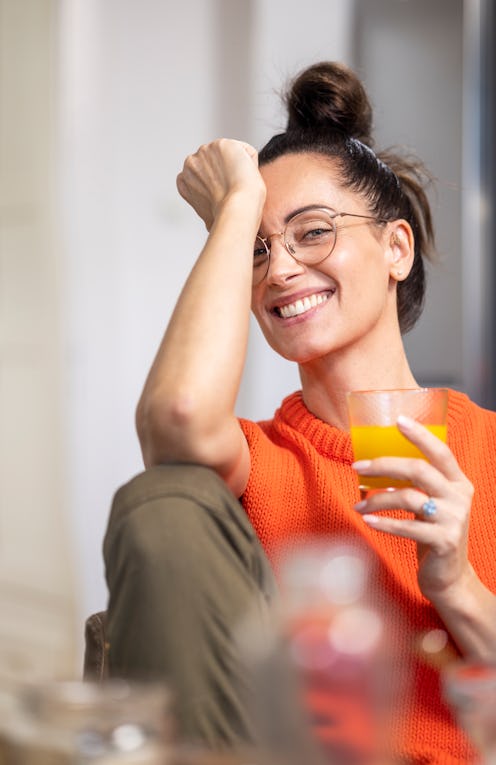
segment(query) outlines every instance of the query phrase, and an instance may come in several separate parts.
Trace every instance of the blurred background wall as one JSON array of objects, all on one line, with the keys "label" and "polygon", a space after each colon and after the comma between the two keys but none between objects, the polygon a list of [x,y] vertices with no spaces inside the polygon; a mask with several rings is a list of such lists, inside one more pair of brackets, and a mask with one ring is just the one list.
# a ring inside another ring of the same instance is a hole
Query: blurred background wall
[{"label": "blurred background wall", "polygon": [[[134,424],[134,409],[149,366],[183,282],[204,240],[205,231],[175,190],[175,179],[187,154],[219,135],[238,137],[259,146],[285,125],[278,93],[294,72],[319,59],[339,59],[359,70],[375,105],[377,145],[403,144],[424,158],[438,181],[433,199],[441,263],[432,270],[425,314],[406,342],[419,382],[465,388],[479,403],[494,406],[494,333],[491,211],[494,207],[493,103],[486,93],[494,92],[493,61],[484,53],[495,18],[487,0],[262,0],[0,0],[0,606],[4,617],[0,629],[0,671],[78,673],[82,659],[82,621],[89,612],[105,608],[106,597],[101,546],[111,499],[116,488],[142,468]],[[269,417],[283,396],[299,386],[296,369],[272,355],[253,324],[245,375],[238,402],[238,414],[255,418]]]}]

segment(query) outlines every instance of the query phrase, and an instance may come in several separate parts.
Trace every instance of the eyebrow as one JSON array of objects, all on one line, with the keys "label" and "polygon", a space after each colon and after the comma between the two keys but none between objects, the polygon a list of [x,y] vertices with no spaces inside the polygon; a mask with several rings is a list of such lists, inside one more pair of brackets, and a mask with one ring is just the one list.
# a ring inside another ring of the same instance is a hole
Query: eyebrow
[{"label": "eyebrow", "polygon": [[328,210],[335,213],[335,209],[331,208],[324,204],[311,204],[298,208],[288,214],[284,219],[284,223],[286,224],[296,215],[308,211],[312,210],[323,209]]}]

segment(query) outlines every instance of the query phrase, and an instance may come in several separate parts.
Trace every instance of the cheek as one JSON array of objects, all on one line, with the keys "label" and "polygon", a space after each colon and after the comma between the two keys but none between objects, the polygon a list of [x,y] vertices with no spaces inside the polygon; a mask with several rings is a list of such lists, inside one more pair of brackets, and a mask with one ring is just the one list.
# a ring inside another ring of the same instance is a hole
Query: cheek
[{"label": "cheek", "polygon": [[358,259],[354,258],[352,262],[349,258],[347,264],[347,271],[349,279],[353,285],[355,285],[357,290],[364,291],[370,294],[371,291],[377,291],[381,292],[386,291],[389,283],[389,269],[381,253],[377,255],[374,251],[370,251]]},{"label": "cheek", "polygon": [[[387,282],[376,274],[375,279],[371,279],[368,284],[362,286],[361,292],[356,298],[362,308],[360,312],[366,321],[370,321],[373,324],[382,317],[386,316],[392,303]],[[396,305],[396,301],[394,301],[394,306]]]},{"label": "cheek", "polygon": [[371,320],[378,313],[383,312],[387,303],[390,289],[389,273],[372,257],[369,262],[362,262],[360,266],[350,270],[347,275],[346,284],[342,283],[341,297],[343,309],[354,316],[358,322],[366,317]]}]

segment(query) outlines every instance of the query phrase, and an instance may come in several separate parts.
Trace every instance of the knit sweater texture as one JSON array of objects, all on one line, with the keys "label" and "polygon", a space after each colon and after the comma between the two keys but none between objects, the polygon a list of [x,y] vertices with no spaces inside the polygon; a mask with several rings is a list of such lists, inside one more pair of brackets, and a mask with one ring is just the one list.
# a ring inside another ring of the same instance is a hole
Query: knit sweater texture
[{"label": "knit sweater texture", "polygon": [[[241,424],[249,445],[251,456],[251,473],[242,503],[270,559],[275,563],[280,546],[296,545],[308,537],[355,540],[372,551],[376,567],[375,579],[385,604],[392,603],[397,619],[389,637],[395,653],[391,655],[392,667],[396,661],[398,671],[408,668],[408,692],[403,688],[394,701],[395,719],[390,736],[396,761],[412,763],[461,764],[475,761],[475,753],[464,733],[457,726],[442,694],[440,669],[459,656],[450,641],[443,651],[433,653],[423,648],[425,636],[442,634],[445,626],[418,588],[416,546],[414,542],[369,528],[352,506],[360,499],[356,473],[351,466],[353,459],[349,433],[335,428],[312,415],[305,406],[299,391],[286,398],[271,420],[256,423],[242,419]],[[463,471],[475,487],[469,534],[469,558],[478,576],[489,589],[496,593],[496,509],[494,499],[496,468],[496,414],[480,408],[462,393],[450,389],[448,412],[448,443]],[[403,517],[404,511],[386,511],[394,517]]]}]

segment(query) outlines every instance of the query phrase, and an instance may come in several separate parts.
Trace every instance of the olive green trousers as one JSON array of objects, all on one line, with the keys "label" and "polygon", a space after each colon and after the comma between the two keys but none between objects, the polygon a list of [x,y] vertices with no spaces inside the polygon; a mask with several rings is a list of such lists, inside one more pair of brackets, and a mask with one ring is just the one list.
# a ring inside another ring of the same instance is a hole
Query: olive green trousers
[{"label": "olive green trousers", "polygon": [[110,676],[144,680],[164,680],[172,690],[180,739],[218,748],[251,743],[253,738],[250,678],[239,638],[249,619],[250,630],[262,632],[270,627],[271,604],[276,595],[274,576],[260,543],[240,503],[214,472],[202,466],[172,464],[152,468],[138,475],[116,492],[104,542],[104,555],[109,596],[107,619]]}]

